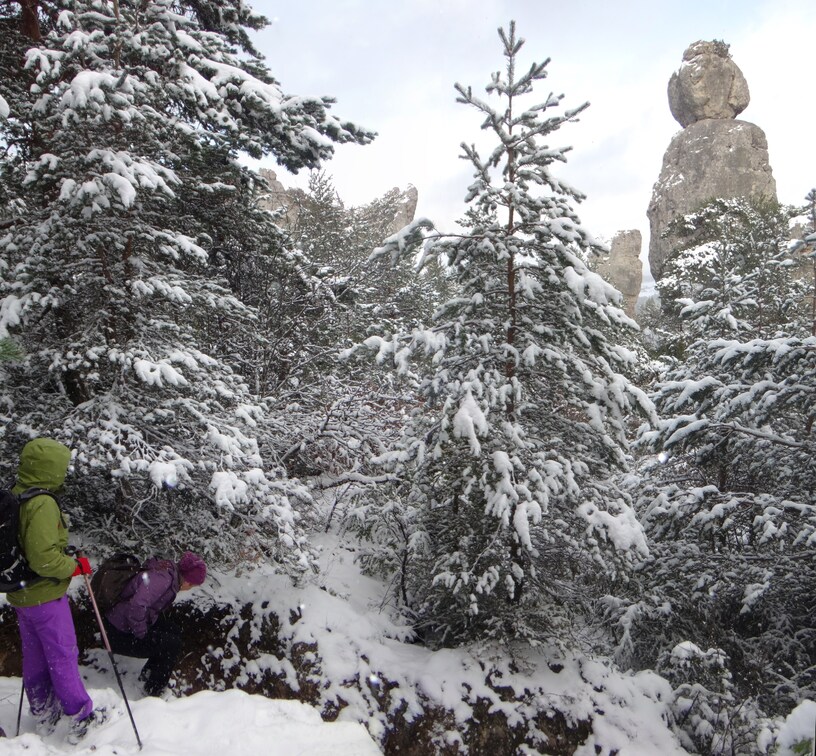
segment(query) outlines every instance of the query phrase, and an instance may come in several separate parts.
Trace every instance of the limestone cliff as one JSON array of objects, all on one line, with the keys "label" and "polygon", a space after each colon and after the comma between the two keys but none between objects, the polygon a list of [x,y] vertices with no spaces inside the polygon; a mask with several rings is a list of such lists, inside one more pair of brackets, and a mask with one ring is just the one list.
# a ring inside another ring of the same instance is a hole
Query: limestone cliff
[{"label": "limestone cliff", "polygon": [[[291,231],[296,227],[301,207],[309,201],[305,192],[296,188],[286,188],[278,179],[274,170],[263,168],[259,172],[269,185],[269,189],[261,202],[262,206],[272,211],[285,210],[281,223]],[[397,208],[386,232],[389,235],[395,233],[413,221],[417,206],[418,198],[418,191],[414,186],[409,184],[403,192],[396,187],[385,195],[397,194]]]},{"label": "limestone cliff", "polygon": [[639,230],[627,230],[618,232],[611,241],[609,255],[601,259],[595,266],[595,271],[622,293],[623,297],[623,308],[630,317],[635,318],[635,309],[640,291],[642,276],[642,264],[639,258],[642,246],[642,236]]}]

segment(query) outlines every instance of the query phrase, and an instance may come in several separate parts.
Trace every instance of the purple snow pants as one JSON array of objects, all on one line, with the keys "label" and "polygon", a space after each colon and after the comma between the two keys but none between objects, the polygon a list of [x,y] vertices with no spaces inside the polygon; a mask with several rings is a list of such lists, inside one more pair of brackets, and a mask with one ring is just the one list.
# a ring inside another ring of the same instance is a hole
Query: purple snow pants
[{"label": "purple snow pants", "polygon": [[61,708],[63,713],[82,720],[92,713],[93,705],[80,677],[78,666],[78,649],[73,621],[67,597],[62,598],[31,607],[16,607],[22,645],[23,661],[23,682],[32,713],[38,718],[47,717],[52,710]]}]

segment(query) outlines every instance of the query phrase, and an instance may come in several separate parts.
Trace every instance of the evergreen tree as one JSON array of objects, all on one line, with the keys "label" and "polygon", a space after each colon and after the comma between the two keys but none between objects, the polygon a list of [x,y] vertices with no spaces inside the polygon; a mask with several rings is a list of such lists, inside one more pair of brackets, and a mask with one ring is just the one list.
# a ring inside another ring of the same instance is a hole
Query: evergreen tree
[{"label": "evergreen tree", "polygon": [[278,317],[277,323],[270,317],[267,328],[273,338],[284,332],[291,341],[285,375],[275,391],[275,400],[285,406],[292,423],[285,460],[291,470],[319,477],[320,485],[339,489],[346,498],[357,486],[348,487],[349,475],[361,484],[372,477],[367,460],[389,442],[399,424],[399,413],[395,409],[393,381],[372,367],[344,364],[337,359],[339,351],[364,338],[375,324],[385,324],[391,333],[400,324],[412,325],[427,321],[441,297],[439,283],[446,279],[422,276],[419,283],[409,264],[396,269],[368,263],[370,252],[392,232],[404,198],[397,188],[365,206],[347,208],[327,173],[315,171],[310,177],[308,192],[293,192],[295,209],[286,219],[297,257],[298,280],[293,282],[300,290],[302,307],[292,308],[276,301],[267,308]]},{"label": "evergreen tree", "polygon": [[622,630],[621,652],[627,665],[661,668],[677,644],[689,642],[702,649],[717,650],[734,694],[721,701],[723,708],[745,706],[774,714],[785,712],[811,694],[816,680],[812,615],[810,546],[816,526],[814,447],[812,431],[816,393],[816,342],[807,333],[802,306],[803,284],[788,250],[788,211],[738,200],[719,200],[683,221],[689,231],[708,234],[679,256],[689,281],[676,274],[674,286],[685,286],[687,295],[679,301],[688,341],[683,358],[659,381],[654,399],[662,420],[641,436],[644,447],[660,456],[646,459],[638,495],[637,510],[650,538],[651,556],[633,585],[632,600],[614,609]]},{"label": "evergreen tree", "polygon": [[[795,213],[794,209],[736,199],[718,200],[683,220],[684,229],[696,240],[694,246],[680,252],[671,260],[668,281],[660,283],[667,300],[682,290],[687,296],[676,298],[687,344],[684,357],[658,386],[655,403],[664,420],[659,429],[644,436],[655,447],[688,459],[691,454],[702,479],[723,489],[753,487],[763,480],[779,485],[778,468],[766,470],[761,455],[755,460],[757,434],[772,436],[775,425],[783,436],[802,424],[795,419],[807,402],[798,390],[777,385],[769,392],[768,385],[788,380],[786,375],[802,358],[794,346],[808,334],[802,306],[806,288],[789,249],[789,220]],[[738,447],[748,455],[744,458],[736,451]],[[757,401],[765,396],[764,407]]]},{"label": "evergreen tree", "polygon": [[365,346],[378,350],[378,361],[388,359],[418,392],[400,445],[378,460],[401,481],[398,487],[360,512],[362,529],[393,540],[389,549],[375,549],[369,558],[394,570],[394,580],[428,642],[445,645],[477,638],[563,638],[571,612],[578,613],[593,584],[608,580],[645,553],[645,541],[627,497],[612,483],[612,475],[626,466],[626,424],[630,411],[648,410],[649,402],[618,372],[626,368],[632,354],[610,340],[633,324],[617,306],[619,295],[583,262],[593,245],[571,206],[583,197],[551,173],[552,164],[565,160],[567,150],[544,142],[563,124],[574,120],[586,105],[548,116],[562,99],[551,95],[542,104],[526,104],[536,82],[546,77],[548,60],[520,72],[517,59],[523,44],[511,22],[509,30],[499,29],[507,71],[494,74],[486,92],[499,101],[492,105],[457,83],[458,101],[479,111],[495,145],[484,159],[472,144],[462,147],[475,172],[465,200],[470,204],[462,236],[439,236],[421,219],[389,240],[377,254],[397,259],[410,253],[426,233],[422,262],[437,258],[450,269],[457,295],[437,310],[430,328],[368,339]]},{"label": "evergreen tree", "polygon": [[254,180],[236,161],[240,151],[257,158],[269,153],[288,169],[313,168],[332,155],[332,142],[368,142],[372,135],[327,113],[332,100],[285,96],[250,44],[247,31],[265,23],[242,3],[229,0],[105,4],[86,0],[3,6],[0,63],[4,70],[24,60],[24,76],[0,78],[0,94],[8,105],[9,118],[0,124],[0,194],[10,208],[0,245],[3,260],[0,334],[16,332],[25,351],[24,360],[8,369],[5,387],[10,428],[1,457],[10,461],[20,436],[49,433],[74,447],[83,489],[74,499],[79,514],[106,537],[174,549],[189,544],[230,561],[265,552],[293,566],[307,562],[295,504],[307,497],[302,487],[285,478],[275,443],[276,424],[248,384],[247,341],[258,347],[257,310],[234,294],[221,274],[226,259],[239,253],[246,268],[280,243],[272,220],[253,206]]},{"label": "evergreen tree", "polygon": [[805,198],[807,203],[807,215],[809,223],[809,231],[802,240],[798,240],[794,247],[794,252],[807,257],[811,261],[809,266],[810,288],[809,296],[810,302],[810,334],[816,337],[816,188],[810,191]]},{"label": "evergreen tree", "polygon": [[666,274],[657,284],[664,309],[681,329],[686,343],[691,343],[701,335],[739,335],[769,336],[779,331],[789,333],[802,326],[800,306],[804,291],[796,274],[797,262],[789,253],[790,221],[798,212],[797,208],[781,206],[773,200],[714,199],[698,211],[685,216],[672,224],[672,230],[687,242],[675,250],[667,262]]},{"label": "evergreen tree", "polygon": [[337,299],[337,331],[330,343],[347,345],[363,338],[373,324],[388,323],[392,331],[400,325],[405,328],[428,322],[434,310],[443,300],[446,283],[445,271],[431,261],[419,277],[411,264],[392,266],[370,263],[371,252],[393,233],[405,199],[397,187],[367,205],[347,208],[337,193],[329,176],[324,173],[312,173],[308,193],[301,198],[297,214],[297,222],[292,230],[293,239],[317,275],[330,286]]}]

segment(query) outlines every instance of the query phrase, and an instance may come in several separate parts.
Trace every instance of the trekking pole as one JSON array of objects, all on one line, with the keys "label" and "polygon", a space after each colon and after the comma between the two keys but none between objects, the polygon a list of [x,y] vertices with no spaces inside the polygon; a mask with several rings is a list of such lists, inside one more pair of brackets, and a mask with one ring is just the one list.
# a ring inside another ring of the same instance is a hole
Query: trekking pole
[{"label": "trekking pole", "polygon": [[19,736],[20,732],[21,722],[21,717],[23,704],[24,690],[24,680],[21,684],[21,690],[18,709],[16,727],[16,736]]},{"label": "trekking pole", "polygon": [[[142,744],[123,684],[121,679],[104,625],[91,585],[89,575],[83,572],[83,575],[101,634],[105,648],[107,652],[120,690],[125,704],[140,751],[142,748]],[[81,550],[76,553],[82,555]]]}]

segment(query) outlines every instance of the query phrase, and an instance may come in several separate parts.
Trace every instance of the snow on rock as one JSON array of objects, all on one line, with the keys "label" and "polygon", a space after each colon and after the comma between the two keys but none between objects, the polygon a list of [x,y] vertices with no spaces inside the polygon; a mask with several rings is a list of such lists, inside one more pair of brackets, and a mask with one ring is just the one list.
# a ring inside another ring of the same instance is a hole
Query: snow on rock
[{"label": "snow on rock", "polygon": [[[221,692],[204,691],[188,697],[168,700],[146,698],[131,702],[132,712],[144,746],[140,752],[123,702],[112,689],[92,690],[91,694],[97,706],[108,706],[111,711],[110,720],[88,734],[76,747],[65,742],[69,722],[61,721],[53,734],[43,737],[35,734],[30,716],[24,716],[21,736],[0,739],[0,756],[16,754],[39,756],[68,753],[77,755],[93,753],[97,756],[166,756],[171,753],[198,756],[227,753],[231,756],[301,756],[378,756],[381,752],[361,724],[350,722],[325,723],[314,708],[296,701],[270,699],[236,690]],[[0,715],[8,736],[13,734],[20,683],[18,678],[0,678]]]},{"label": "snow on rock", "polygon": [[[597,745],[604,754],[617,749],[619,756],[681,756],[686,753],[667,724],[672,696],[670,684],[652,672],[619,672],[606,660],[593,661],[549,648],[533,649],[522,644],[495,648],[469,647],[434,651],[413,642],[413,631],[390,605],[382,603],[382,583],[359,572],[350,543],[330,533],[315,538],[313,544],[321,553],[318,585],[307,582],[296,586],[265,564],[241,576],[218,574],[218,587],[209,584],[188,598],[201,605],[230,601],[253,604],[254,632],[261,630],[257,619],[269,611],[283,619],[278,635],[289,649],[315,647],[316,671],[321,682],[319,706],[329,708],[341,698],[344,704],[337,721],[363,722],[374,739],[383,739],[389,725],[379,689],[385,680],[391,712],[402,707],[408,721],[438,707],[453,714],[448,733],[455,741],[473,726],[479,702],[489,701],[492,712],[504,715],[511,727],[526,726],[541,712],[561,712],[569,722],[591,721],[592,733],[576,753],[580,756],[593,756]],[[244,662],[239,684],[265,671],[288,676],[294,682],[295,672],[287,655],[282,660],[266,654],[249,668]],[[488,678],[500,679],[519,693],[519,699],[500,695],[488,685]],[[369,685],[349,685],[353,680],[367,680]]]}]

